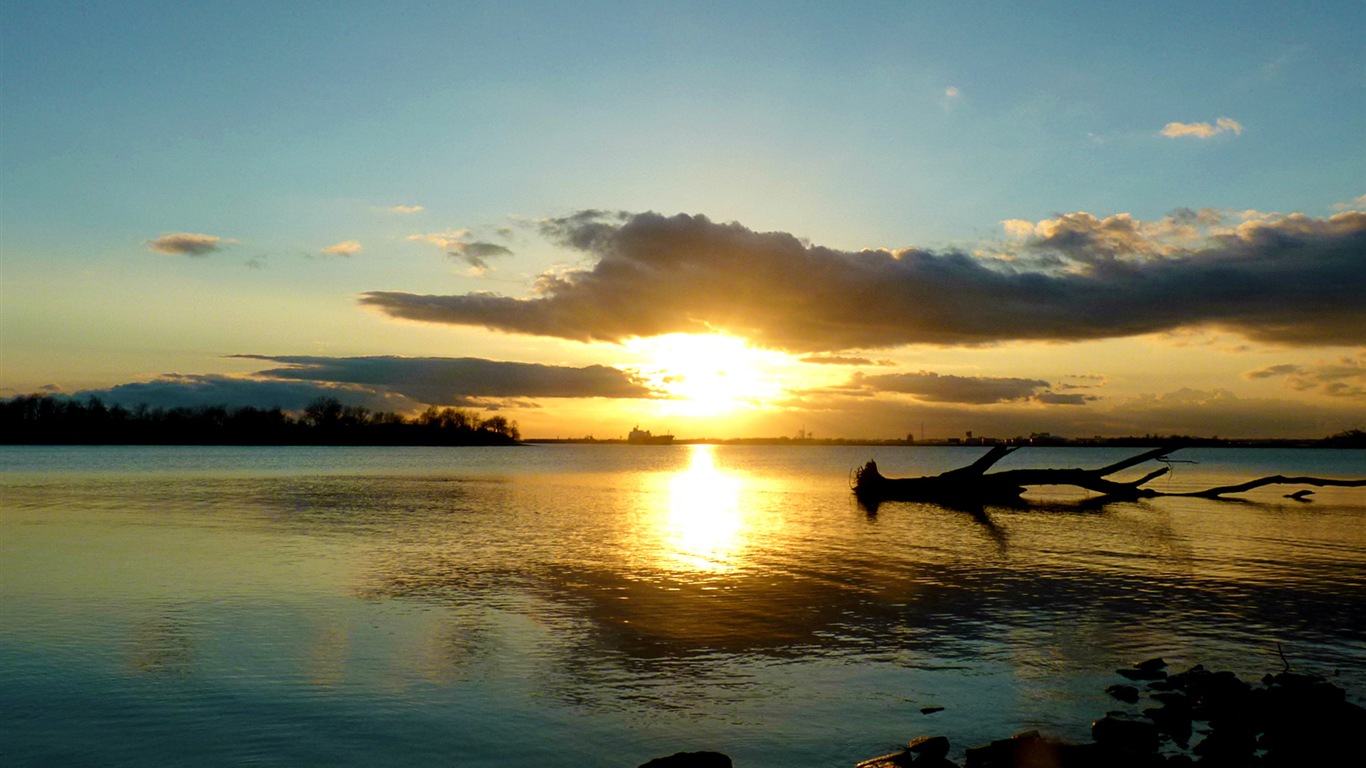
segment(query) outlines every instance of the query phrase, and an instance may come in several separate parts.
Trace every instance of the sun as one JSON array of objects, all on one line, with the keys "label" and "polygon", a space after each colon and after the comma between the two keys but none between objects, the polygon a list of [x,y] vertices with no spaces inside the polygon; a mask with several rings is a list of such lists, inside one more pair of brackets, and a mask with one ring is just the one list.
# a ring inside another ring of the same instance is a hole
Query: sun
[{"label": "sun", "polygon": [[663,336],[632,340],[625,345],[642,360],[640,375],[670,399],[664,409],[671,415],[690,416],[710,416],[728,413],[744,408],[762,406],[782,392],[776,373],[790,361],[786,354],[751,348],[743,339],[721,335],[670,334]]}]

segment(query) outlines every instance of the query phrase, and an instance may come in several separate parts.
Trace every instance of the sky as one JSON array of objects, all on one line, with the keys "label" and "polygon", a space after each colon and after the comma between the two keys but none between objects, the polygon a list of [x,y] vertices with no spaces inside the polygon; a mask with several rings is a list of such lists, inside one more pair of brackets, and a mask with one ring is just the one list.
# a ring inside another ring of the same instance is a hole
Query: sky
[{"label": "sky", "polygon": [[0,2],[0,397],[48,393],[168,407],[213,404],[299,409],[318,396],[400,413],[453,405],[513,419],[526,437],[619,437],[635,426],[685,437],[907,437],[1175,434],[1233,437],[1319,437],[1366,424],[1366,5],[1356,2],[970,4],[965,2],[62,3]]}]

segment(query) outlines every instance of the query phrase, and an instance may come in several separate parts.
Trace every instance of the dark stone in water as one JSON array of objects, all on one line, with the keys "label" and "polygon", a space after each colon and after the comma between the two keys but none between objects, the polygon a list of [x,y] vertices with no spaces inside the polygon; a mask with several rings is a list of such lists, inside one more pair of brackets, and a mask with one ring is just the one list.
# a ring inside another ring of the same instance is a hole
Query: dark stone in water
[{"label": "dark stone in water", "polygon": [[1256,732],[1246,728],[1226,727],[1215,729],[1191,750],[1200,757],[1202,763],[1242,765],[1251,759],[1257,747]]},{"label": "dark stone in water", "polygon": [[1178,692],[1161,692],[1150,694],[1150,698],[1168,707],[1175,707],[1189,710],[1191,706],[1190,698],[1186,694]]},{"label": "dark stone in water", "polygon": [[986,745],[967,750],[965,757],[966,768],[1021,768],[1039,766],[1085,766],[1092,764],[1081,759],[1085,749],[1076,745],[1042,736],[1036,730],[1015,734],[1009,739],[998,740]]},{"label": "dark stone in water", "polygon": [[935,713],[944,710],[944,707],[940,706],[928,706],[920,709],[920,713],[927,715]]},{"label": "dark stone in water", "polygon": [[857,763],[855,768],[909,768],[917,763],[915,756],[907,750],[881,756]]},{"label": "dark stone in water", "polygon": [[907,750],[919,756],[917,764],[926,759],[932,760],[936,759],[941,760],[946,757],[950,748],[949,738],[942,736],[923,736],[912,740],[908,743]]},{"label": "dark stone in water", "polygon": [[1092,723],[1092,737],[1098,744],[1124,752],[1139,753],[1155,752],[1158,744],[1158,729],[1154,723],[1146,719],[1119,713],[1111,713]]},{"label": "dark stone in water", "polygon": [[1128,679],[1144,681],[1151,680],[1159,680],[1167,677],[1165,661],[1159,657],[1135,663],[1132,667],[1117,670],[1117,672]]},{"label": "dark stone in water", "polygon": [[1104,690],[1117,700],[1129,703],[1136,703],[1139,699],[1139,692],[1136,687],[1125,685],[1115,684],[1109,686]]},{"label": "dark stone in water", "polygon": [[1192,726],[1191,711],[1189,707],[1171,706],[1144,709],[1144,714],[1153,721],[1159,733],[1168,736],[1179,745],[1184,747],[1190,740],[1192,733]]},{"label": "dark stone in water", "polygon": [[[1348,701],[1344,690],[1317,676],[1286,672],[1265,676],[1255,688],[1228,671],[1212,672],[1199,665],[1147,686],[1158,691],[1149,695],[1160,706],[1144,709],[1145,718],[1115,710],[1092,724],[1093,744],[1072,744],[1042,736],[1034,730],[966,750],[965,768],[1160,768],[1174,766],[1328,766],[1366,764],[1366,709]],[[950,745],[946,737],[921,737],[911,742],[907,750],[858,764],[862,768],[952,768],[946,757]],[[1125,675],[1162,673],[1158,658],[1118,672]],[[1113,685],[1106,689],[1115,698],[1133,703],[1139,698],[1133,686]],[[1196,732],[1204,738],[1190,750],[1186,744]],[[1192,721],[1208,722],[1196,730]],[[1178,746],[1181,754],[1170,754]]]},{"label": "dark stone in water", "polygon": [[681,752],[668,756],[654,759],[643,764],[638,768],[733,768],[733,764],[730,758],[725,754],[712,751],[699,751],[697,752]]},{"label": "dark stone in water", "polygon": [[1131,680],[1139,681],[1158,680],[1165,678],[1167,674],[1163,669],[1155,669],[1122,668],[1117,670],[1117,673]]}]

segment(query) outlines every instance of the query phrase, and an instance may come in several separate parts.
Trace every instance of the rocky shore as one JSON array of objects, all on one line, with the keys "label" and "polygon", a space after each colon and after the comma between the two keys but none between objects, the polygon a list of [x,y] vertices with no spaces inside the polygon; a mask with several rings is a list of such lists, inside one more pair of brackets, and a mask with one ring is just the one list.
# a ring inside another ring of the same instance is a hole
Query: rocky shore
[{"label": "rocky shore", "polygon": [[[961,765],[949,759],[952,743],[943,735],[920,736],[910,741],[902,750],[856,763],[855,768],[1155,768],[1196,765],[1218,768],[1366,765],[1366,709],[1347,701],[1346,691],[1321,676],[1295,673],[1288,668],[1249,684],[1228,671],[1210,671],[1201,665],[1170,675],[1163,659],[1150,659],[1116,671],[1125,680],[1105,689],[1116,701],[1128,706],[1105,713],[1091,724],[1092,742],[1072,743],[1030,731],[967,749]],[[646,762],[640,768],[734,768],[730,758],[716,751],[675,754]]]}]

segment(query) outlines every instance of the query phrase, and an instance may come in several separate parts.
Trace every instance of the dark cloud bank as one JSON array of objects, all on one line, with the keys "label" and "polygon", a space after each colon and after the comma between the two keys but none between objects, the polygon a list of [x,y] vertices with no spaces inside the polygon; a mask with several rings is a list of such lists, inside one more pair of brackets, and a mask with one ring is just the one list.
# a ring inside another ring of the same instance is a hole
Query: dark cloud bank
[{"label": "dark cloud bank", "polygon": [[153,381],[124,384],[106,389],[79,391],[78,396],[96,396],[109,403],[132,407],[143,403],[160,407],[194,407],[224,404],[299,410],[318,397],[331,397],[377,410],[409,410],[416,404],[492,408],[516,398],[648,398],[658,395],[627,372],[605,366],[572,367],[497,361],[477,358],[333,357],[242,355],[238,358],[265,361],[279,366],[260,371],[247,378],[217,375],[167,375]]},{"label": "dark cloud bank", "polygon": [[121,384],[105,389],[84,390],[74,394],[81,397],[97,397],[109,404],[132,408],[141,405],[166,408],[192,408],[223,405],[234,407],[279,408],[292,411],[301,410],[318,397],[335,397],[351,404],[360,405],[376,410],[404,410],[411,405],[398,398],[374,391],[335,387],[322,382],[286,381],[266,381],[211,374],[169,374],[152,381]]},{"label": "dark cloud bank", "polygon": [[1009,377],[966,377],[922,371],[914,373],[899,373],[867,376],[856,374],[850,385],[881,392],[890,392],[914,395],[921,401],[980,405],[1028,400],[1051,405],[1079,405],[1096,398],[1079,394],[1061,394],[1053,392],[1048,381]]},{"label": "dark cloud bank", "polygon": [[893,347],[908,344],[972,345],[1015,340],[1081,340],[1119,337],[1198,326],[1223,328],[1263,342],[1323,345],[1360,344],[1366,334],[1366,213],[1348,211],[1323,220],[1297,215],[1248,222],[1173,245],[1182,228],[1205,224],[1174,215],[1160,239],[1151,226],[1121,216],[1102,220],[1074,213],[989,257],[917,249],[845,251],[811,245],[788,233],[751,231],[737,223],[717,224],[702,216],[587,212],[541,223],[543,236],[595,259],[589,267],[541,275],[531,299],[488,294],[430,295],[375,290],[359,300],[393,317],[587,341],[612,341],[677,332],[727,332],[764,346],[804,353]]},{"label": "dark cloud bank", "polygon": [[381,388],[421,402],[454,405],[474,404],[488,398],[645,398],[656,394],[623,370],[600,365],[573,367],[498,361],[476,358],[415,358],[387,356],[338,358],[303,356],[247,356],[241,357],[278,363],[283,365],[258,372],[259,377],[325,382]]}]

